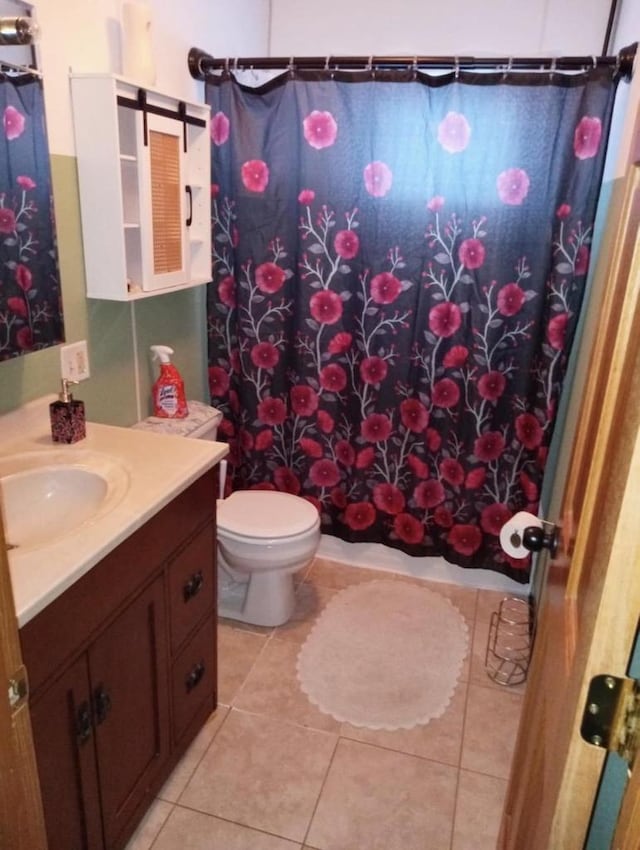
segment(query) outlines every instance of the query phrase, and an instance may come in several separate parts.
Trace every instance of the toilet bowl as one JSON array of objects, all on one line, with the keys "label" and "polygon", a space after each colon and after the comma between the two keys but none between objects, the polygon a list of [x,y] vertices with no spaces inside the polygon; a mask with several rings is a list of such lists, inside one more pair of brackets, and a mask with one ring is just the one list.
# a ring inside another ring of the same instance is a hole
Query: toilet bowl
[{"label": "toilet bowl", "polygon": [[287,493],[265,490],[234,491],[227,499],[217,500],[217,517],[219,594],[219,615],[260,626],[278,626],[289,620],[295,607],[293,575],[309,565],[316,553],[320,539],[320,520],[316,508],[306,500]]},{"label": "toilet bowl", "polygon": [[[294,574],[307,566],[315,556],[320,540],[320,519],[316,509],[310,502],[298,496],[273,490],[243,490],[217,500],[218,582],[218,612],[221,616],[260,626],[278,626],[289,620],[295,607]],[[196,439],[216,440],[218,423],[223,416],[219,411],[199,402],[188,401],[189,417],[181,420],[158,419],[151,417],[133,426],[163,433],[170,433]],[[221,495],[224,491],[226,461],[220,463]]]}]

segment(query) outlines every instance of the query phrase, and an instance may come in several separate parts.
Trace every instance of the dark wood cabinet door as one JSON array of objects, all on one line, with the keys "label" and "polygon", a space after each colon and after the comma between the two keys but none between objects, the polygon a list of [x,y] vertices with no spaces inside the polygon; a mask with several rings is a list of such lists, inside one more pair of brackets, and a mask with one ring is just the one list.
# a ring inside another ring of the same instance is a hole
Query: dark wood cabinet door
[{"label": "dark wood cabinet door", "polygon": [[99,792],[95,758],[95,742],[86,655],[73,664],[30,706],[31,720],[43,802],[49,850],[100,850],[103,846]]},{"label": "dark wood cabinet door", "polygon": [[101,792],[104,833],[107,847],[112,846],[146,799],[150,785],[158,774],[169,754],[169,738],[166,631],[163,578],[159,577],[137,597],[97,639],[88,651],[92,702],[94,710],[96,753]]}]

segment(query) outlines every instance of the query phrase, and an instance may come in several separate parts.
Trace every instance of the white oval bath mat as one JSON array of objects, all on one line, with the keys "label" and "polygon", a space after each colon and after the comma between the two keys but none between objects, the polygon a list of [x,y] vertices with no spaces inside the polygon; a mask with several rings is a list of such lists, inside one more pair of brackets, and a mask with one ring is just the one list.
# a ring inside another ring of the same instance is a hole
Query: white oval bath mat
[{"label": "white oval bath mat", "polygon": [[390,580],[377,580],[351,586],[340,592],[327,604],[299,652],[297,663],[297,675],[302,690],[314,705],[337,720],[357,726],[384,730],[407,729],[441,716],[448,706],[459,678],[468,649],[468,629],[462,614],[448,599],[433,591],[412,583]]}]

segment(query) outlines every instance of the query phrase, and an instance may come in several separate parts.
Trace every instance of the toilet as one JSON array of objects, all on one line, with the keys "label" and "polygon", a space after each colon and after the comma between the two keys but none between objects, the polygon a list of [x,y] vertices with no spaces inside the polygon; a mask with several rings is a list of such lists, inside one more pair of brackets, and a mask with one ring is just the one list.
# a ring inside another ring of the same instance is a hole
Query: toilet
[{"label": "toilet", "polygon": [[[289,620],[295,607],[294,574],[308,566],[315,556],[320,540],[320,520],[317,509],[305,499],[288,493],[270,490],[242,490],[217,500],[218,578],[218,615],[250,624],[271,627],[281,625]],[[219,411],[200,402],[188,401],[189,415],[183,420],[169,420],[150,417],[132,426],[167,434],[175,434],[197,439],[216,440],[218,425],[222,417]],[[220,495],[223,491],[226,461],[222,461]]]},{"label": "toilet", "polygon": [[219,615],[262,626],[278,626],[289,620],[295,607],[293,575],[311,563],[320,542],[320,521],[317,509],[305,499],[286,493],[267,490],[247,490],[235,492],[217,503],[218,566],[219,584]]}]

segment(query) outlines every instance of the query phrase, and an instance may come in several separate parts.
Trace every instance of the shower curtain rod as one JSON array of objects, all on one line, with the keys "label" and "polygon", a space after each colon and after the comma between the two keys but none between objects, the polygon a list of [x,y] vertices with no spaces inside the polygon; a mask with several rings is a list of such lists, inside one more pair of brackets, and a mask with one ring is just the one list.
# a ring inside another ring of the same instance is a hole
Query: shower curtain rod
[{"label": "shower curtain rod", "polygon": [[0,73],[5,69],[34,76],[41,79],[44,75],[38,70],[25,65],[17,64],[4,60],[0,59]]},{"label": "shower curtain rod", "polygon": [[495,58],[460,56],[374,56],[278,57],[215,58],[199,48],[193,47],[188,52],[188,68],[193,79],[203,80],[211,73],[218,70],[274,69],[319,70],[358,69],[362,70],[402,68],[417,69],[428,68],[456,70],[461,69],[532,70],[579,70],[586,67],[596,67],[615,66],[622,77],[630,79],[638,45],[637,41],[621,49],[617,55],[609,56],[542,57],[522,58],[505,57]]}]

